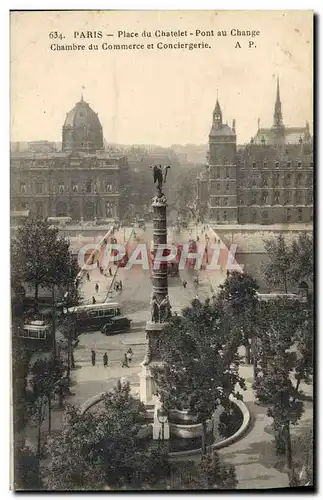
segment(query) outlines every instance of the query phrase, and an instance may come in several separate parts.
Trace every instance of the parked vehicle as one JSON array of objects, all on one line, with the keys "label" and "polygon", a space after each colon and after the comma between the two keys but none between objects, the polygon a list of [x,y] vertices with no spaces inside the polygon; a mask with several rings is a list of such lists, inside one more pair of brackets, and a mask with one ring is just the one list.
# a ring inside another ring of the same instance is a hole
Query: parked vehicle
[{"label": "parked vehicle", "polygon": [[128,318],[124,316],[117,316],[119,317],[110,318],[106,324],[101,328],[101,332],[105,334],[106,335],[108,335],[116,333],[126,332],[130,331],[131,327],[131,320]]}]

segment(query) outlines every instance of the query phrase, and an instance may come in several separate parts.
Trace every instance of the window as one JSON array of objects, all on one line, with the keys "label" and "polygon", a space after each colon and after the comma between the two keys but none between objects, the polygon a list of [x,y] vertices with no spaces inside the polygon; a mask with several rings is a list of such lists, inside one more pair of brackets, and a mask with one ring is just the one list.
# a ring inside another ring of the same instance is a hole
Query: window
[{"label": "window", "polygon": [[289,204],[291,201],[291,193],[290,191],[286,191],[285,196],[285,200],[286,204]]},{"label": "window", "polygon": [[77,193],[78,191],[78,185],[76,183],[72,183],[72,192]]},{"label": "window", "polygon": [[302,221],[302,209],[298,209],[298,220],[299,222]]},{"label": "window", "polygon": [[268,205],[268,192],[266,191],[264,191],[262,197],[262,203],[266,205],[267,203]]},{"label": "window", "polygon": [[229,168],[226,168],[226,178],[229,178]]},{"label": "window", "polygon": [[285,184],[288,185],[290,184],[291,180],[291,175],[290,173],[286,173],[284,179]]},{"label": "window", "polygon": [[64,184],[59,184],[58,187],[58,192],[60,193],[64,193],[65,189],[65,188]]},{"label": "window", "polygon": [[256,167],[256,162],[254,161],[253,160],[252,165],[253,169],[257,168]]},{"label": "window", "polygon": [[43,217],[43,204],[40,202],[39,201],[36,205],[36,213],[37,217]]},{"label": "window", "polygon": [[20,205],[22,210],[24,210],[28,209],[28,204],[25,202],[21,202]]},{"label": "window", "polygon": [[287,217],[286,215],[287,222],[290,222],[291,220],[291,216],[290,209],[288,209],[287,212]]},{"label": "window", "polygon": [[26,184],[24,183],[20,183],[20,193],[26,193]]},{"label": "window", "polygon": [[298,161],[297,166],[300,168],[302,165],[301,161]]},{"label": "window", "polygon": [[291,161],[288,161],[287,163],[287,167],[289,167],[290,169],[291,165]]},{"label": "window", "polygon": [[262,179],[262,181],[263,187],[267,187],[268,185],[268,176],[266,175],[264,175]]},{"label": "window", "polygon": [[254,194],[252,194],[251,203],[252,205],[256,205],[257,204],[256,195]]},{"label": "window", "polygon": [[106,202],[106,217],[112,217],[112,204],[110,202]]},{"label": "window", "polygon": [[263,165],[264,168],[267,168],[268,167],[268,163],[266,162],[264,162]]},{"label": "window", "polygon": [[225,197],[223,200],[223,205],[226,206],[228,205],[228,198]]},{"label": "window", "polygon": [[309,191],[307,197],[308,203],[311,204],[313,203],[313,195],[312,191]]},{"label": "window", "polygon": [[251,220],[252,222],[256,222],[256,213],[257,212],[253,211],[251,213]]},{"label": "window", "polygon": [[242,197],[240,200],[240,205],[243,205],[244,203],[244,201]]},{"label": "window", "polygon": [[262,213],[264,219],[268,219],[268,211],[264,211],[263,214]]},{"label": "window", "polygon": [[253,188],[257,186],[257,182],[255,177],[253,177],[251,183],[251,185]]},{"label": "window", "polygon": [[89,193],[92,191],[92,182],[91,180],[87,180],[85,186],[85,190],[88,194]]},{"label": "window", "polygon": [[274,174],[273,179],[273,185],[274,187],[278,185],[279,183],[279,176],[278,174]]},{"label": "window", "polygon": [[105,187],[105,191],[107,192],[111,192],[113,191],[113,187],[112,183],[106,182]]},{"label": "window", "polygon": [[39,194],[43,192],[43,184],[39,182],[37,182],[35,186],[36,190],[36,194],[37,193]]},{"label": "window", "polygon": [[301,191],[296,191],[295,199],[296,203],[296,204],[300,204],[301,202]]},{"label": "window", "polygon": [[275,163],[275,167],[278,168],[279,168],[279,163],[277,160]]},{"label": "window", "polygon": [[280,194],[277,190],[274,194],[274,204],[279,204]]},{"label": "window", "polygon": [[230,185],[228,182],[226,185],[226,191],[230,191]]},{"label": "window", "polygon": [[215,205],[218,206],[219,206],[219,199],[217,198],[215,198]]},{"label": "window", "polygon": [[226,221],[227,219],[227,213],[225,210],[223,213],[223,220]]}]

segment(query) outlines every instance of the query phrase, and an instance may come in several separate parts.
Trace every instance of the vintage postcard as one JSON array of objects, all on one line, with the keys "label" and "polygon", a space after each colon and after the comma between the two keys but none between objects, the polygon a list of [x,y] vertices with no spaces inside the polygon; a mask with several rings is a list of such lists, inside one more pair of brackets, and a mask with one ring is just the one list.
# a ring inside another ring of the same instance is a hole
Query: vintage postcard
[{"label": "vintage postcard", "polygon": [[11,295],[12,313],[10,358],[12,374],[12,489],[16,491],[103,491],[258,490],[263,492],[296,487],[314,490],[313,439],[313,140],[313,11],[87,11],[12,11],[10,15],[11,127],[10,154]]}]

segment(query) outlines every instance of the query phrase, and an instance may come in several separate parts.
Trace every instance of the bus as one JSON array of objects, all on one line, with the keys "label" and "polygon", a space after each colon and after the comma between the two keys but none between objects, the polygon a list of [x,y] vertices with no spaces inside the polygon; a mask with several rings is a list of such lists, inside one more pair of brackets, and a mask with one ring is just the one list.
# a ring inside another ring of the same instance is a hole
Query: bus
[{"label": "bus", "polygon": [[108,319],[117,316],[121,316],[121,309],[120,305],[116,302],[109,302],[107,303],[99,303],[87,305],[83,305],[72,307],[68,309],[64,309],[63,312],[66,314],[71,314],[75,321],[75,327],[77,332],[87,331],[92,330],[98,330],[107,323]]},{"label": "bus", "polygon": [[51,326],[46,325],[44,321],[30,321],[30,323],[24,325],[22,328],[20,326],[17,330],[17,336],[21,338],[29,339],[33,339],[37,340],[44,341],[48,340],[51,334]]}]

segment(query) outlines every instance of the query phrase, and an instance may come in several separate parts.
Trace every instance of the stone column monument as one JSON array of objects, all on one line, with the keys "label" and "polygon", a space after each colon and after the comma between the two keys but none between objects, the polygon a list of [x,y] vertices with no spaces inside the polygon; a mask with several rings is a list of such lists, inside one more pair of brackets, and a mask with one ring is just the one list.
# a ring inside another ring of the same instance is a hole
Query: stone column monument
[{"label": "stone column monument", "polygon": [[154,405],[154,382],[150,371],[151,366],[161,361],[159,349],[159,343],[162,330],[165,323],[169,318],[171,314],[171,307],[168,295],[168,287],[167,262],[161,262],[157,264],[155,259],[157,250],[160,245],[167,245],[167,228],[166,213],[167,201],[166,197],[162,191],[162,187],[165,183],[169,166],[153,166],[154,183],[157,183],[157,193],[152,202],[153,212],[153,248],[152,252],[154,257],[152,272],[152,289],[150,305],[151,307],[151,316],[146,325],[146,337],[148,341],[146,357],[142,365],[142,371],[140,375],[140,399],[147,405]]}]

